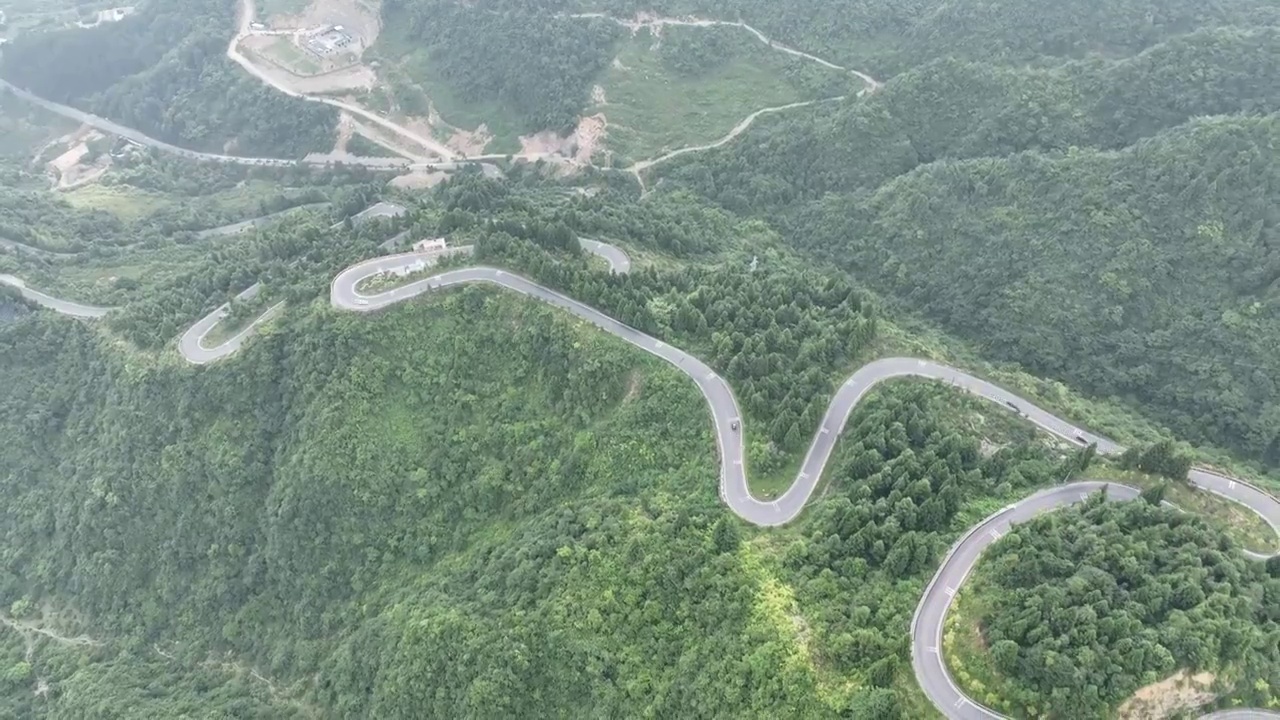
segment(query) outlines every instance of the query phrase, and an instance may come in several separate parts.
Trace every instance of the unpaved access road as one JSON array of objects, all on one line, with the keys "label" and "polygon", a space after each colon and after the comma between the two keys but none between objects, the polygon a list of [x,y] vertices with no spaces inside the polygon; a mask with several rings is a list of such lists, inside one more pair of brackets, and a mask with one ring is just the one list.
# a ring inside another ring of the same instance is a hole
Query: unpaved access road
[{"label": "unpaved access road", "polygon": [[736,27],[746,30],[772,49],[787,54],[806,59],[830,69],[846,72],[862,80],[867,86],[867,90],[874,92],[882,86],[880,82],[864,72],[839,65],[819,57],[775,41],[756,28],[743,22],[708,19],[692,17],[680,18],[641,14],[630,20],[603,13],[573,13],[563,17],[589,19],[604,19],[628,28],[634,32],[645,27],[659,28],[666,26],[710,27],[719,26]]},{"label": "unpaved access road", "polygon": [[284,83],[277,80],[257,66],[239,50],[240,41],[255,33],[251,28],[252,19],[256,13],[253,0],[240,0],[238,7],[238,29],[228,46],[226,53],[227,57],[258,79],[281,92],[304,100],[326,104],[360,117],[407,139],[446,160],[458,160],[462,157],[446,145],[435,139],[418,133],[369,111],[358,105],[330,97],[307,95],[296,91]]}]

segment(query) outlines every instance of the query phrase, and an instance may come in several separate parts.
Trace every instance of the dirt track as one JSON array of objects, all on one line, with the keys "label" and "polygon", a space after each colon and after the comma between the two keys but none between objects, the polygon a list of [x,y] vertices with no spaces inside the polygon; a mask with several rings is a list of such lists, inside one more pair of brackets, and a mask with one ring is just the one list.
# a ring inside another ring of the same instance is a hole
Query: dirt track
[{"label": "dirt track", "polygon": [[360,106],[343,100],[307,94],[294,88],[291,83],[273,73],[265,71],[242,53],[239,48],[241,41],[254,34],[250,25],[256,13],[253,0],[240,0],[238,7],[238,31],[229,44],[226,53],[228,58],[265,83],[285,94],[310,101],[326,104],[343,110],[389,130],[418,145],[444,160],[458,160],[458,154],[444,144],[430,137],[424,136],[367,110]]}]

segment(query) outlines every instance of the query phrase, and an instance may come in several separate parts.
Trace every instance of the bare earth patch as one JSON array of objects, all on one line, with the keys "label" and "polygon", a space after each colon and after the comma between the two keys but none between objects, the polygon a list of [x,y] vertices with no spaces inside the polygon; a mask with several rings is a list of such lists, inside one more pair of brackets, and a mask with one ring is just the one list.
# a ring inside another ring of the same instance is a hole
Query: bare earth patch
[{"label": "bare earth patch", "polygon": [[1120,706],[1117,717],[1121,720],[1163,720],[1180,711],[1198,707],[1212,701],[1216,696],[1210,689],[1216,676],[1206,672],[1190,676],[1183,670],[1164,680],[1141,688]]},{"label": "bare earth patch", "polygon": [[428,189],[438,185],[448,178],[449,174],[442,171],[427,171],[415,169],[405,174],[393,178],[389,184],[394,187],[402,189]]},{"label": "bare earth patch", "polygon": [[279,15],[270,17],[267,23],[272,29],[285,30],[297,30],[314,28],[320,26],[339,26],[355,39],[357,53],[373,45],[380,33],[381,28],[380,15],[380,2],[376,0],[313,0],[302,13],[295,15]]},{"label": "bare earth patch", "polygon": [[572,165],[581,166],[589,163],[592,156],[598,151],[606,133],[607,119],[603,113],[580,118],[574,133],[565,137],[561,137],[553,131],[548,130],[519,138],[521,145],[521,154],[529,159],[551,159],[556,157],[568,159]]},{"label": "bare earth patch", "polygon": [[337,137],[331,154],[338,155],[343,155],[348,153],[348,145],[354,131],[353,120],[349,113],[341,112],[339,116],[339,120],[337,128]]},{"label": "bare earth patch", "polygon": [[101,139],[103,135],[95,130],[82,130],[68,138],[71,145],[66,151],[47,163],[47,168],[54,178],[54,189],[65,191],[74,189],[95,182],[105,174],[111,165],[111,157],[105,153],[90,162],[86,162],[89,152],[88,143]]},{"label": "bare earth patch", "polygon": [[574,134],[574,140],[577,150],[573,157],[574,162],[583,165],[588,164],[601,145],[606,135],[607,125],[607,118],[602,112],[594,115],[581,118]]},{"label": "bare earth patch", "polygon": [[486,124],[482,124],[473,131],[456,128],[446,145],[465,156],[483,155],[489,143],[494,139]]}]

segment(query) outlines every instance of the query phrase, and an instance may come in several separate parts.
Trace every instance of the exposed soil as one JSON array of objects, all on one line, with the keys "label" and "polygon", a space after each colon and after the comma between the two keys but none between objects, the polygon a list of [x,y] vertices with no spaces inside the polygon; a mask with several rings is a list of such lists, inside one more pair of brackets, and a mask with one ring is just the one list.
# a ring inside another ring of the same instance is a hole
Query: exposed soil
[{"label": "exposed soil", "polygon": [[553,131],[544,131],[519,138],[521,145],[521,155],[526,156],[530,159],[551,159],[556,156],[568,159],[572,165],[579,166],[589,164],[592,156],[599,150],[606,133],[607,119],[603,113],[580,118],[574,133],[565,137],[561,137]]},{"label": "exposed soil", "polygon": [[487,146],[494,139],[486,124],[482,124],[473,131],[455,129],[447,144],[451,148],[466,156],[484,155]]},{"label": "exposed soil", "polygon": [[350,115],[345,112],[341,112],[339,116],[339,120],[337,128],[337,136],[334,147],[330,153],[334,155],[340,155],[347,154],[348,150],[348,145],[354,131],[353,121]]},{"label": "exposed soil", "polygon": [[266,24],[274,30],[296,30],[311,29],[321,26],[341,26],[353,39],[353,46],[357,55],[375,43],[381,31],[380,0],[313,0],[304,11],[295,15],[278,15],[268,18]]},{"label": "exposed soil", "polygon": [[111,165],[111,157],[105,153],[90,162],[85,161],[90,152],[87,144],[104,137],[101,133],[95,130],[83,128],[67,140],[72,144],[67,150],[49,162],[46,166],[54,177],[54,189],[64,191],[71,190],[95,182],[105,174]]},{"label": "exposed soil", "polygon": [[448,178],[449,174],[442,171],[434,171],[414,170],[392,179],[389,184],[394,187],[402,189],[428,189],[440,184]]},{"label": "exposed soil", "polygon": [[581,118],[574,134],[573,139],[576,146],[576,151],[573,157],[574,162],[580,165],[589,164],[592,158],[600,148],[607,134],[607,118],[602,112],[594,115]]},{"label": "exposed soil", "polygon": [[562,138],[553,131],[548,130],[529,135],[520,137],[521,154],[529,156],[541,156],[560,153],[566,154],[572,138]]},{"label": "exposed soil", "polygon": [[1118,711],[1118,720],[1164,720],[1183,710],[1196,708],[1212,701],[1216,696],[1210,689],[1216,676],[1206,672],[1191,676],[1184,670],[1162,681],[1143,687],[1121,705]]}]

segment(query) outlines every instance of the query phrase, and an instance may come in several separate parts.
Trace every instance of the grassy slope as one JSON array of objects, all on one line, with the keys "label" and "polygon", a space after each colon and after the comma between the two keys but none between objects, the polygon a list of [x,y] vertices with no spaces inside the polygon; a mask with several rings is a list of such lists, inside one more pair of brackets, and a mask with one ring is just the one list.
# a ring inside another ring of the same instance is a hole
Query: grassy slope
[{"label": "grassy slope", "polygon": [[721,41],[734,50],[730,60],[696,76],[679,76],[664,64],[652,35],[642,33],[623,42],[616,60],[597,81],[604,90],[607,104],[588,107],[586,113],[604,112],[609,121],[607,147],[621,157],[640,160],[667,150],[708,143],[723,136],[748,115],[763,108],[783,105],[814,98],[790,82],[783,72],[784,56],[745,38],[745,31],[729,27],[683,28],[668,28],[664,34],[680,33],[721,36]]},{"label": "grassy slope", "polygon": [[[824,97],[823,93],[806,90],[787,70],[797,62],[754,41],[740,29],[727,27],[677,28],[667,28],[664,34],[714,35],[734,52],[731,60],[696,76],[679,77],[663,64],[651,35],[643,34],[622,41],[616,61],[596,80],[605,93],[606,105],[592,104],[583,109],[584,116],[602,112],[609,118],[607,148],[622,158],[638,160],[675,148],[708,143],[720,138],[751,113],[764,108]],[[415,47],[411,39],[397,36],[394,26],[385,30],[374,50],[378,57],[390,61],[384,71],[394,94],[404,93],[429,98],[445,121],[469,130],[484,124],[495,137],[488,152],[510,152],[519,148],[514,117],[498,103],[470,103],[460,100],[447,84],[435,78],[426,50]],[[843,76],[836,71],[819,71],[829,80]]]},{"label": "grassy slope", "polygon": [[[193,203],[192,199],[173,194],[154,192],[122,184],[116,185],[93,184],[58,195],[77,208],[105,210],[126,221],[139,220],[157,211]],[[263,180],[251,180],[235,188],[221,191],[199,198],[199,205],[213,210],[243,215],[247,218],[256,216],[259,203],[264,196],[273,194],[278,191],[278,185]]]}]

